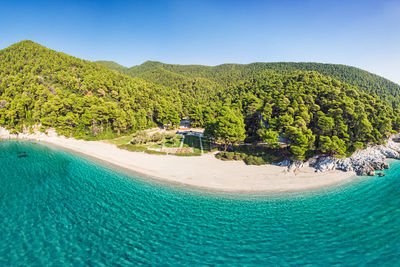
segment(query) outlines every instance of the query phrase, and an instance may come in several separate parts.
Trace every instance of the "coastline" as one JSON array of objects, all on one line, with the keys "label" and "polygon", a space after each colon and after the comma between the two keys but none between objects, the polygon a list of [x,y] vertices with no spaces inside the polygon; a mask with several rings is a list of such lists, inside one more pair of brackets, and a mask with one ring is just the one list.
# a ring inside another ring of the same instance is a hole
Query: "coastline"
[{"label": "coastline", "polygon": [[196,188],[225,192],[271,193],[304,191],[327,187],[349,181],[357,175],[354,171],[327,170],[322,172],[316,172],[314,168],[306,165],[293,171],[288,171],[288,167],[272,165],[264,165],[260,166],[248,165],[241,161],[222,161],[215,158],[213,154],[207,154],[197,157],[186,157],[158,155],[151,155],[141,152],[132,152],[117,148],[115,145],[100,141],[85,141],[59,136],[53,131],[49,131],[48,135],[41,133],[12,135],[4,129],[0,127],[0,138],[37,141],[89,156],[140,175],[165,182],[173,183]]}]

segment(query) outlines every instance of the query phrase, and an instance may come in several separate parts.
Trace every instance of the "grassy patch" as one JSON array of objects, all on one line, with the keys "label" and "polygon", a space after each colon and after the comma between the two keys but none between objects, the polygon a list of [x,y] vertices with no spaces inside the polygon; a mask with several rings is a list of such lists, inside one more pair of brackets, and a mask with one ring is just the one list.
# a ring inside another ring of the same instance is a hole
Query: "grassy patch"
[{"label": "grassy patch", "polygon": [[143,152],[147,150],[147,147],[142,145],[125,144],[121,144],[123,145],[118,145],[118,148],[124,149],[129,151],[136,152]]},{"label": "grassy patch", "polygon": [[180,153],[170,154],[172,155],[185,157],[194,156],[201,156],[201,152],[196,153],[196,152],[192,153]]},{"label": "grassy patch", "polygon": [[175,142],[173,141],[175,140],[169,139],[167,138],[165,143],[164,144],[165,147],[172,148],[178,148],[180,146],[181,138],[177,140],[179,141]]},{"label": "grassy patch", "polygon": [[161,155],[167,155],[167,154],[166,152],[151,150],[147,150],[144,152],[148,154]]},{"label": "grassy patch", "polygon": [[162,148],[162,144],[154,144],[149,146],[148,147],[148,148],[157,149],[161,149]]},{"label": "grassy patch", "polygon": [[118,145],[129,144],[129,143],[132,138],[131,136],[123,136],[121,137],[120,137],[108,140],[108,142],[109,142],[118,146]]}]

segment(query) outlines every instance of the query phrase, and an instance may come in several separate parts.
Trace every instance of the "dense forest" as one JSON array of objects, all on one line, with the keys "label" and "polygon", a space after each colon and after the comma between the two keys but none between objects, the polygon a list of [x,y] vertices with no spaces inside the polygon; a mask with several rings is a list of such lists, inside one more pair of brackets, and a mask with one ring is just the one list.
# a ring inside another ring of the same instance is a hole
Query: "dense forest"
[{"label": "dense forest", "polygon": [[[150,82],[154,82],[159,84],[178,87],[182,85],[168,78],[172,73],[181,75],[187,78],[185,85],[200,78],[209,80],[209,82],[220,87],[226,87],[253,76],[258,73],[268,70],[272,70],[279,73],[290,73],[297,70],[306,71],[315,71],[330,77],[357,87],[363,91],[370,94],[375,94],[394,106],[400,104],[399,100],[400,92],[400,85],[377,75],[368,72],[354,67],[336,64],[308,63],[295,63],[287,62],[265,63],[239,64],[224,64],[213,67],[198,65],[187,65],[165,64],[160,62],[148,61],[140,65],[129,68],[114,67],[115,63],[109,61],[107,67],[124,73],[134,77],[140,77]],[[105,63],[99,61],[100,65]]]},{"label": "dense forest", "polygon": [[294,159],[303,159],[316,153],[340,156],[344,156],[351,153],[358,148],[362,148],[367,144],[380,144],[388,135],[400,129],[400,121],[399,112],[382,100],[359,90],[355,87],[315,72],[296,71],[290,74],[281,74],[271,71],[266,71],[253,78],[231,87],[221,96],[230,107],[238,110],[243,116],[245,124],[247,142],[264,142],[273,148],[278,148],[282,144],[288,145],[289,155]]},{"label": "dense forest", "polygon": [[43,128],[54,127],[61,133],[78,137],[94,136],[100,138],[111,135],[131,132],[140,129],[148,128],[164,122],[175,124],[179,124],[182,105],[177,92],[172,89],[159,86],[147,82],[142,79],[129,77],[108,69],[98,64],[86,61],[51,50],[30,41],[23,41],[0,51],[0,124],[20,132],[24,127],[41,124]]},{"label": "dense forest", "polygon": [[0,51],[0,125],[17,132],[39,124],[42,131],[53,126],[60,134],[89,139],[102,139],[131,134],[139,130],[161,125],[176,127],[182,118],[189,118],[194,126],[205,127],[205,133],[228,149],[230,145],[242,142],[264,145],[268,150],[283,149],[289,158],[301,160],[318,153],[342,156],[352,153],[355,149],[364,147],[368,144],[379,144],[390,134],[400,129],[400,123],[398,105],[400,89],[398,85],[383,78],[355,68],[339,65],[308,63],[257,63],[246,65],[226,64],[214,67],[170,65],[151,61],[128,69],[111,61],[90,62],[48,49],[31,41],[23,41]]}]

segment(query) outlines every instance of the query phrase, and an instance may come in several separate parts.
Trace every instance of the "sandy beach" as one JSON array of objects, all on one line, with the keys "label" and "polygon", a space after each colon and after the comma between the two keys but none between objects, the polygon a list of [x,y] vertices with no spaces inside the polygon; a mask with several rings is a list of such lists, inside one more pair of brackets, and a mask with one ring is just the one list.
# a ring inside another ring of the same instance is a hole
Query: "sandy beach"
[{"label": "sandy beach", "polygon": [[[200,157],[187,157],[156,155],[151,155],[141,152],[135,152],[119,149],[115,145],[99,141],[86,141],[58,136],[53,132],[49,132],[48,136],[42,133],[30,134],[19,134],[18,139],[39,141],[84,154],[132,171],[161,180],[196,187],[221,191],[238,192],[288,192],[309,190],[328,186],[344,182],[355,176],[355,172],[344,172],[336,170],[316,173],[314,168],[308,167],[303,167],[294,172],[287,172],[287,168],[273,165],[252,166],[240,161],[222,161],[215,158],[213,154],[207,154]],[[7,139],[17,137],[9,134],[5,129],[0,129],[0,138]]]}]

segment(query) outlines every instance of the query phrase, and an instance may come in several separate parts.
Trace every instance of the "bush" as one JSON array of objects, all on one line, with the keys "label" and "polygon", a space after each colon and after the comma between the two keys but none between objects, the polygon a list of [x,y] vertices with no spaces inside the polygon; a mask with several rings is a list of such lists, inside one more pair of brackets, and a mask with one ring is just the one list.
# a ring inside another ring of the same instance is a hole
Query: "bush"
[{"label": "bush", "polygon": [[262,157],[254,156],[247,156],[244,160],[244,162],[248,165],[263,165],[267,163],[267,161],[266,163]]},{"label": "bush", "polygon": [[233,160],[234,158],[234,153],[232,152],[225,152],[224,157],[228,160]]},{"label": "bush", "polygon": [[352,145],[357,149],[361,149],[365,148],[364,144],[361,142],[356,142]]},{"label": "bush", "polygon": [[247,155],[244,153],[234,152],[234,154],[233,159],[236,160],[241,160],[245,159]]},{"label": "bush", "polygon": [[142,131],[138,131],[140,132],[135,133],[132,138],[131,143],[135,145],[136,144],[144,144],[148,142],[149,142],[150,139],[147,133],[148,132]]},{"label": "bush", "polygon": [[237,152],[218,152],[220,153],[216,154],[216,158],[223,160],[243,160],[246,156],[246,154]]},{"label": "bush", "polygon": [[150,141],[155,142],[165,142],[165,138],[164,134],[162,134],[158,132],[155,133],[150,136]]},{"label": "bush", "polygon": [[148,154],[161,155],[167,155],[167,154],[166,152],[151,150],[147,150],[144,152]]}]

